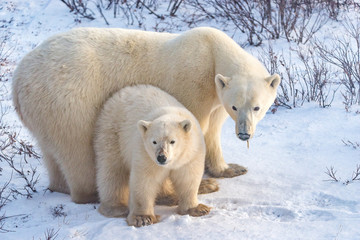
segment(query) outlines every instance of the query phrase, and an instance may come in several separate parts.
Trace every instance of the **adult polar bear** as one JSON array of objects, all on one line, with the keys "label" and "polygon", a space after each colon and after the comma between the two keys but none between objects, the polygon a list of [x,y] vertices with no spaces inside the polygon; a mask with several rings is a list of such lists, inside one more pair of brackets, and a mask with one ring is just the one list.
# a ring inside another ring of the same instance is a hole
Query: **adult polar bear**
[{"label": "adult polar bear", "polygon": [[204,134],[207,148],[206,155],[206,168],[211,175],[217,177],[233,177],[244,173],[244,168],[234,164],[226,164],[222,156],[220,141],[221,128],[228,113],[236,123],[236,135],[242,140],[247,140],[253,135],[256,125],[264,116],[276,97],[276,90],[280,82],[280,77],[276,74],[271,76],[260,62],[246,52],[224,33],[215,29],[206,27],[193,29],[181,34],[158,33],[135,30],[115,29],[79,28],[53,36],[25,56],[16,69],[13,80],[13,100],[18,113],[24,124],[35,136],[40,146],[49,173],[51,190],[70,193],[74,202],[83,203],[97,200],[93,140],[94,125],[98,114],[105,101],[114,93],[125,86],[137,84],[152,84],[172,95],[193,113],[198,120]]}]

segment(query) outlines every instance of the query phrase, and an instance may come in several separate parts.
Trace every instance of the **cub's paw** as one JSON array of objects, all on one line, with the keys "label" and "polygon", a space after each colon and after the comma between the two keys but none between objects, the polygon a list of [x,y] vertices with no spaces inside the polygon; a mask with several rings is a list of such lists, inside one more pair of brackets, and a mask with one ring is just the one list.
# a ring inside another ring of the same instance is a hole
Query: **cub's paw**
[{"label": "cub's paw", "polygon": [[230,178],[235,177],[241,175],[243,175],[247,173],[247,169],[245,167],[235,164],[228,164],[228,168],[220,172],[214,171],[210,168],[207,169],[207,171],[211,176],[219,178]]},{"label": "cub's paw", "polygon": [[205,194],[215,192],[219,190],[219,185],[215,178],[208,178],[206,179],[202,179],[201,183],[199,187],[198,194]]},{"label": "cub's paw", "polygon": [[188,212],[189,215],[195,217],[202,216],[206,215],[210,213],[210,210],[211,208],[205,205],[201,204],[200,203],[197,207],[189,209]]},{"label": "cub's paw", "polygon": [[108,206],[102,203],[99,207],[98,210],[101,214],[107,217],[126,217],[128,214],[128,207],[126,206]]},{"label": "cub's paw", "polygon": [[133,216],[128,216],[127,221],[128,225],[130,226],[141,227],[150,225],[159,222],[160,216],[156,215],[157,216],[149,215],[137,215]]}]

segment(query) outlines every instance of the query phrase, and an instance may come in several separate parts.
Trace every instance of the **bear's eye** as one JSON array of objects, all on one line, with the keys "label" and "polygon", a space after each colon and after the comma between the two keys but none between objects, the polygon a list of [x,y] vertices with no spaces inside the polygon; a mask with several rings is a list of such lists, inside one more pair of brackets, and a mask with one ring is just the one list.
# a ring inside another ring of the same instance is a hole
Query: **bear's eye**
[{"label": "bear's eye", "polygon": [[153,144],[156,145],[158,143],[155,141],[153,141]]},{"label": "bear's eye", "polygon": [[259,108],[258,106],[254,108],[254,111],[259,111],[260,110],[260,106]]},{"label": "bear's eye", "polygon": [[175,142],[175,140],[173,140],[169,142],[171,143],[169,144],[174,144]]},{"label": "bear's eye", "polygon": [[232,109],[235,111],[237,111],[237,108],[234,106],[232,106]]}]

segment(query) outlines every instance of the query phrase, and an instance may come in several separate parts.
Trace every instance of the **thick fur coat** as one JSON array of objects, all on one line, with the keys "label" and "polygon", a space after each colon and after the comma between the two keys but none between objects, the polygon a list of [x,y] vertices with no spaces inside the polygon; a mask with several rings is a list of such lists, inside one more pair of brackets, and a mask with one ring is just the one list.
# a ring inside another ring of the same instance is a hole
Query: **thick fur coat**
[{"label": "thick fur coat", "polygon": [[96,118],[102,106],[109,97],[123,87],[136,84],[150,84],[158,87],[173,96],[195,115],[205,136],[206,147],[206,169],[212,175],[218,177],[232,177],[245,173],[244,167],[233,164],[226,164],[223,158],[220,141],[221,128],[228,113],[236,123],[235,133],[242,140],[247,140],[253,136],[257,122],[262,119],[275,98],[280,79],[278,75],[270,75],[259,61],[246,52],[224,33],[218,30],[206,27],[193,29],[181,34],[158,33],[135,30],[87,28],[79,28],[53,36],[25,56],[16,69],[13,80],[13,100],[17,111],[25,126],[31,131],[38,141],[50,176],[50,189],[56,191],[70,193],[73,201],[83,203],[96,200],[95,165],[93,146],[93,135]]},{"label": "thick fur coat", "polygon": [[[97,183],[100,200],[99,210],[104,216],[117,217],[125,215],[129,206],[128,224],[138,226],[146,225],[157,222],[154,212],[155,198],[162,192],[170,192],[174,189],[179,199],[178,213],[183,214],[189,214],[195,216],[203,215],[209,213],[209,208],[204,205],[198,203],[197,195],[204,169],[206,148],[204,138],[199,124],[194,116],[181,104],[173,97],[158,88],[147,85],[138,85],[140,86],[127,87],[114,94],[105,104],[97,120],[94,141],[97,170]],[[169,179],[172,184],[168,184]]]}]

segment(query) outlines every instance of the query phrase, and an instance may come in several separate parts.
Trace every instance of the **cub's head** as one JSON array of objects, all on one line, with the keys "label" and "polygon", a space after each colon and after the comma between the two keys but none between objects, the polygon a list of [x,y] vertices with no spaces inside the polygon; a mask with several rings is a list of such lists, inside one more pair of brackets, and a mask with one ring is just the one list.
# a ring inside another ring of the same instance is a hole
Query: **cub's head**
[{"label": "cub's head", "polygon": [[[157,164],[161,166],[172,168],[176,168],[186,163],[186,159],[184,159],[181,157],[187,150],[188,145],[190,140],[190,134],[192,126],[190,120],[183,120],[179,121],[159,118],[151,122],[142,120],[138,121],[138,128],[142,136],[145,148],[148,154],[153,161]],[[178,161],[179,158],[182,158],[181,161]]]},{"label": "cub's head", "polygon": [[215,78],[216,90],[219,99],[222,104],[228,113],[235,122],[236,123],[235,132],[239,139],[245,141],[251,138],[254,134],[257,124],[264,116],[274,101],[276,97],[277,88],[280,83],[280,76],[277,74],[264,78],[258,78],[253,81],[247,81],[236,77],[227,77],[220,74],[217,74]]}]

